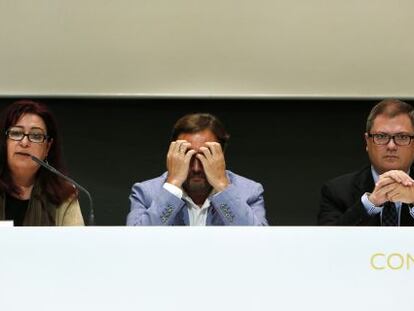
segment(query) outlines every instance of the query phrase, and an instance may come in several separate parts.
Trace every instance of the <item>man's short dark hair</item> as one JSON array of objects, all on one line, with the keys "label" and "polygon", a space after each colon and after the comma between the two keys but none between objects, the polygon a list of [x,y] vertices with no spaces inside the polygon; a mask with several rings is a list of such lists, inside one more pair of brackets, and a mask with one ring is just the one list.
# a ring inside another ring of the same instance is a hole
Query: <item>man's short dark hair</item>
[{"label": "man's short dark hair", "polygon": [[373,125],[375,118],[379,115],[384,115],[390,118],[392,118],[402,114],[407,114],[411,121],[412,126],[414,127],[414,108],[409,104],[400,100],[396,99],[384,99],[373,107],[367,119],[366,126],[366,132],[369,133]]},{"label": "man's short dark hair", "polygon": [[173,128],[172,135],[172,140],[176,141],[179,135],[185,133],[197,133],[206,130],[210,130],[216,136],[218,141],[221,145],[224,150],[230,137],[221,121],[215,116],[211,114],[205,113],[195,113],[191,114],[188,114],[180,118],[175,124]]}]

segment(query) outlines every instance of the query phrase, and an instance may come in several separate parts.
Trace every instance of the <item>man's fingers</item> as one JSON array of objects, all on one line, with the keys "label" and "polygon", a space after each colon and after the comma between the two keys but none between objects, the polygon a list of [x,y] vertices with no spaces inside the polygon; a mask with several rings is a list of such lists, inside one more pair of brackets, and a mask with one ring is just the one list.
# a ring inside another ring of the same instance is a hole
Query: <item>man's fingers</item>
[{"label": "man's fingers", "polygon": [[391,184],[396,183],[396,182],[393,178],[389,177],[384,177],[380,179],[376,184],[376,188],[379,189],[383,187]]},{"label": "man's fingers", "polygon": [[205,156],[205,158],[210,160],[212,158],[212,154],[210,148],[204,147],[200,147],[200,149],[199,149],[201,153]]},{"label": "man's fingers", "polygon": [[217,155],[222,154],[222,149],[220,144],[216,142],[205,142],[206,146],[210,149],[210,151],[213,156]]},{"label": "man's fingers", "polygon": [[384,176],[383,177],[391,178],[396,181],[400,183],[402,182],[402,179],[396,171],[389,171],[385,173],[380,177]]},{"label": "man's fingers", "polygon": [[386,196],[388,200],[389,201],[393,201],[397,200],[400,194],[400,191],[397,187],[396,189],[389,191]]},{"label": "man's fingers", "polygon": [[407,186],[411,186],[414,184],[414,180],[407,174],[404,172],[400,170],[391,170],[381,175],[380,178],[385,177],[391,178],[400,183]]},{"label": "man's fingers", "polygon": [[178,153],[185,154],[186,154],[187,150],[191,147],[191,144],[187,142],[185,142],[181,144],[178,151],[180,152]]},{"label": "man's fingers", "polygon": [[205,155],[203,154],[198,153],[196,154],[197,160],[198,158],[201,162],[203,167],[205,168],[207,163],[207,159]]},{"label": "man's fingers", "polygon": [[192,160],[191,159],[196,152],[195,150],[191,149],[185,154],[184,160],[187,164],[188,163]]},{"label": "man's fingers", "polygon": [[174,141],[172,142],[171,142],[168,150],[168,154],[170,154],[175,150],[176,142]]},{"label": "man's fingers", "polygon": [[172,143],[175,143],[174,146],[173,152],[178,153],[180,152],[182,147],[184,143],[188,143],[187,142],[186,140],[178,140]]},{"label": "man's fingers", "polygon": [[376,190],[376,192],[378,195],[386,197],[389,192],[392,191],[398,187],[399,187],[399,184],[394,182],[394,183],[384,186],[381,188]]}]

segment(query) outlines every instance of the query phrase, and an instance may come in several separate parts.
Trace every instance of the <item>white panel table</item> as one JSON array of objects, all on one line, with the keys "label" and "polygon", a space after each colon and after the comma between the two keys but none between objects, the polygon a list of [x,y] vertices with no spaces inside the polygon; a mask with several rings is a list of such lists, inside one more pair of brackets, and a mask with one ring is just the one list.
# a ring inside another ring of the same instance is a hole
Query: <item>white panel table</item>
[{"label": "white panel table", "polygon": [[0,310],[192,310],[285,310],[412,310],[412,295],[414,287],[414,228],[272,227],[166,227],[153,227],[11,228],[1,227],[0,232],[1,257],[0,294]]}]

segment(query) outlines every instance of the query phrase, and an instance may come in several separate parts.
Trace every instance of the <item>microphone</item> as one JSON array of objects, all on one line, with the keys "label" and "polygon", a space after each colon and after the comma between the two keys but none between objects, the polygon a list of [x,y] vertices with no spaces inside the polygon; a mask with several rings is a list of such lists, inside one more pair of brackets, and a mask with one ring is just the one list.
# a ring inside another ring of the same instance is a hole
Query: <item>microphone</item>
[{"label": "microphone", "polygon": [[88,225],[91,226],[95,225],[95,218],[92,198],[89,192],[83,187],[72,179],[67,176],[63,174],[47,163],[32,155],[28,154],[26,154],[30,156],[32,160],[40,165],[49,171],[59,176],[72,184],[82,191],[86,194],[89,200],[89,212]]}]

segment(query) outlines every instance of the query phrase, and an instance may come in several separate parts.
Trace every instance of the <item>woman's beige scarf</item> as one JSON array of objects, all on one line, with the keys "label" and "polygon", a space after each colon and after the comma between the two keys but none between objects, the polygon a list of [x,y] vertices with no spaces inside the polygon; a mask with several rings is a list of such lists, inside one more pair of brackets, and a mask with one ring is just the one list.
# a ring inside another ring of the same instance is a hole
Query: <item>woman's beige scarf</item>
[{"label": "woman's beige scarf", "polygon": [[[56,205],[50,203],[42,193],[41,188],[38,182],[36,182],[32,190],[31,196],[28,207],[23,222],[23,226],[55,226]],[[0,220],[5,220],[5,213],[6,197],[5,193],[0,193]]]}]

